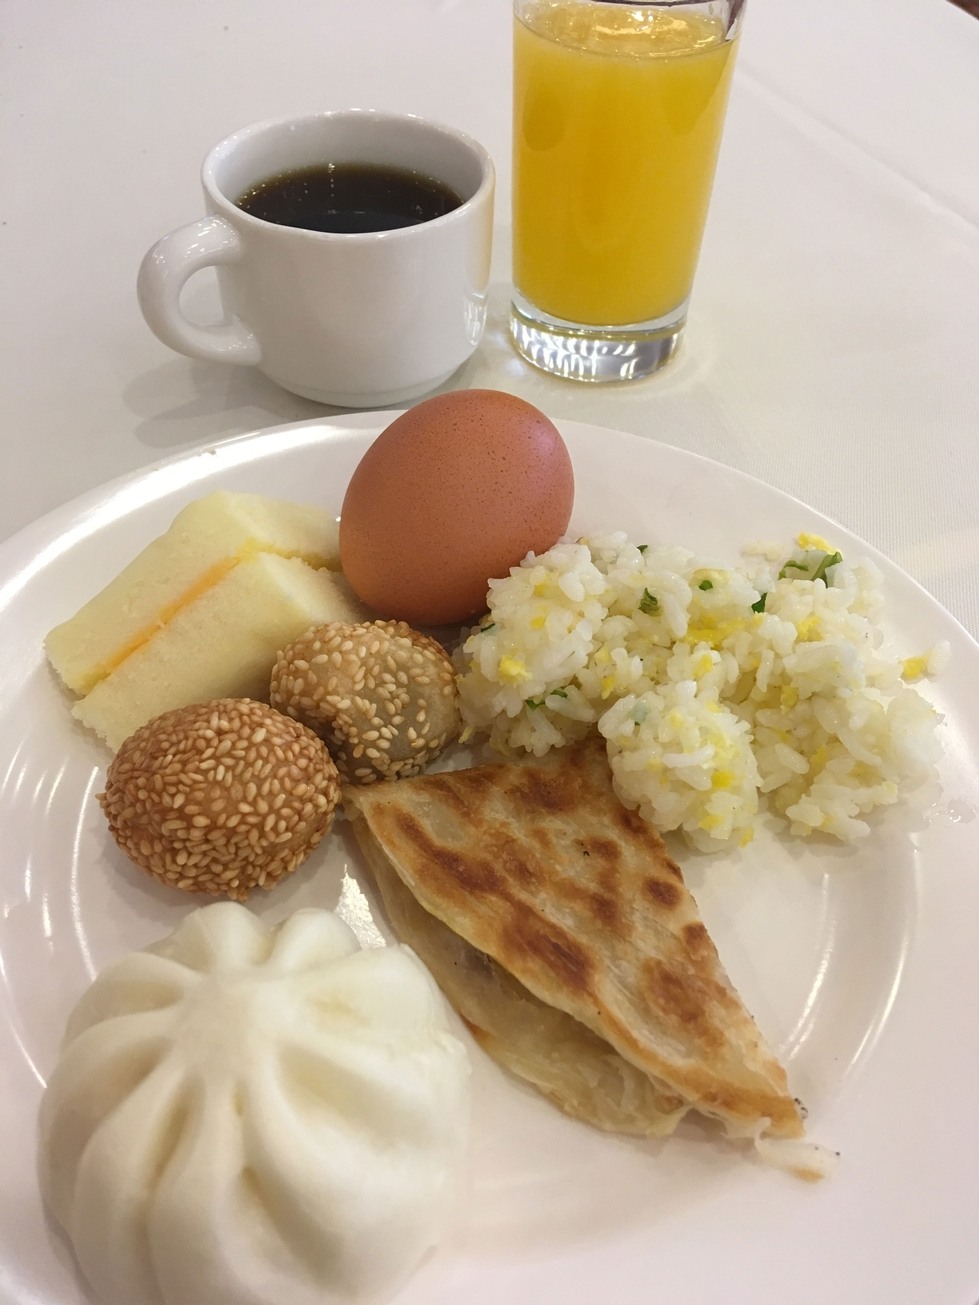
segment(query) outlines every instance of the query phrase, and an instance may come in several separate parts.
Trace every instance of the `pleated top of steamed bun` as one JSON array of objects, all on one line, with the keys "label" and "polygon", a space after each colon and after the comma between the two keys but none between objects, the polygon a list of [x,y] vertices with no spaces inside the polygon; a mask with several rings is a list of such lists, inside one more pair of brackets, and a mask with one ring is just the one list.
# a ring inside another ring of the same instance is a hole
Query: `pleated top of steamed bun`
[{"label": "pleated top of steamed bun", "polygon": [[272,929],[238,903],[222,902],[195,911],[164,941],[114,962],[98,976],[71,1015],[62,1053],[41,1105],[41,1189],[52,1212],[68,1233],[85,1278],[106,1305],[308,1305],[364,1299],[404,1278],[440,1236],[468,1130],[469,1065],[464,1047],[448,1027],[442,998],[428,973],[410,950],[399,946],[362,951],[350,929],[330,911],[302,910]]}]

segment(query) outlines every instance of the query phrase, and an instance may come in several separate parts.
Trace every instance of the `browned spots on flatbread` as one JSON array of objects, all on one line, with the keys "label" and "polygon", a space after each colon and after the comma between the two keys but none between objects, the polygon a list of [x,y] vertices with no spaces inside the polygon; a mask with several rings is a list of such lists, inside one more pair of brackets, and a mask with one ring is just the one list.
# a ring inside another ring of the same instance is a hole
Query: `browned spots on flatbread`
[{"label": "browned spots on flatbread", "polygon": [[647,877],[643,882],[643,888],[645,892],[658,906],[671,909],[679,904],[683,896],[681,888],[675,883],[653,877]]},{"label": "browned spots on flatbread", "polygon": [[661,864],[661,868],[682,884],[685,883],[682,872],[679,866],[666,854],[664,848],[664,855]]},{"label": "browned spots on flatbread", "polygon": [[601,837],[586,837],[577,841],[585,856],[594,856],[604,865],[615,864],[621,859],[618,845],[613,840]]},{"label": "browned spots on flatbread", "polygon": [[606,865],[601,868],[598,878],[597,896],[614,907],[614,915],[608,907],[603,906],[603,917],[610,926],[614,924],[621,928],[623,921],[632,918],[633,912],[623,893],[623,878],[618,865]]},{"label": "browned spots on flatbread", "polygon": [[621,898],[622,887],[620,870],[621,858],[619,846],[613,841],[603,837],[593,836],[576,839],[575,846],[580,855],[582,875],[580,883],[570,878],[558,881],[556,887],[561,894],[574,897],[586,917],[590,917],[603,929],[619,931],[623,921]]},{"label": "browned spots on flatbread", "polygon": [[517,841],[510,841],[499,850],[499,867],[506,880],[517,884],[526,889],[534,887],[539,877],[532,856],[525,855]]},{"label": "browned spots on flatbread", "polygon": [[426,779],[430,786],[430,791],[445,807],[454,811],[465,823],[471,819],[473,811],[478,811],[482,808],[485,796],[492,794],[495,790],[492,777],[475,768],[467,772],[471,779],[464,789],[459,789],[454,781],[452,772],[439,773],[427,775]]},{"label": "browned spots on flatbread", "polygon": [[645,995],[666,1025],[681,1030],[706,1048],[719,1045],[722,1040],[711,1014],[716,993],[708,990],[694,975],[673,967],[657,958],[650,958],[643,964],[641,979]]},{"label": "browned spots on flatbread", "polygon": [[613,821],[619,828],[622,836],[628,844],[639,844],[656,864],[659,872],[684,886],[682,870],[670,856],[661,835],[640,814],[638,810],[627,808],[620,803],[615,804]]},{"label": "browned spots on flatbread", "polygon": [[[579,878],[572,875],[549,876],[544,868],[540,869],[538,886],[558,901],[572,908],[579,929],[591,933],[591,926],[596,926],[600,932],[611,931],[619,932],[623,922],[623,912],[621,906],[621,879],[614,855],[602,857],[595,851],[588,851],[588,845],[592,840],[580,839],[575,841],[575,849],[579,855],[573,862],[582,869]],[[600,845],[602,840],[593,840]]]},{"label": "browned spots on flatbread", "polygon": [[662,838],[657,834],[658,847],[655,852],[657,872],[675,881],[685,889],[685,881],[681,869],[669,854]]},{"label": "browned spots on flatbread", "polygon": [[460,853],[432,838],[419,822],[409,813],[395,809],[393,817],[396,830],[421,853],[430,872],[445,886],[461,890],[475,899],[493,899],[515,914],[519,914],[525,893],[536,885],[537,874],[531,858],[526,855],[517,840],[508,840],[493,846],[489,856],[479,856],[470,852]]},{"label": "browned spots on flatbread", "polygon": [[620,804],[615,813],[615,821],[627,835],[647,839],[652,832],[658,841],[659,837],[650,827],[636,810],[630,809]]},{"label": "browned spots on flatbread", "polygon": [[712,954],[715,950],[707,930],[702,922],[698,921],[686,924],[682,931],[683,939],[691,955],[698,959],[706,953]]},{"label": "browned spots on flatbread", "polygon": [[558,813],[571,812],[575,809],[576,799],[575,785],[561,782],[560,776],[554,777],[528,767],[525,775],[519,776],[519,783],[515,787],[515,794],[526,803],[529,809],[550,813]]},{"label": "browned spots on flatbread", "polygon": [[594,966],[588,951],[570,934],[552,921],[546,920],[534,911],[522,911],[514,914],[506,931],[507,952],[513,963],[520,965],[521,956],[542,961],[550,972],[561,980],[571,990],[578,992],[589,990]]},{"label": "browned spots on flatbread", "polygon": [[596,892],[591,895],[591,906],[594,917],[601,925],[608,929],[616,929],[621,920],[621,913],[617,902],[614,897]]},{"label": "browned spots on flatbread", "polygon": [[453,883],[475,896],[506,895],[503,877],[493,861],[468,853],[462,855],[431,839],[426,831],[411,814],[400,810],[394,810],[393,817],[396,831],[419,850],[433,868],[437,867],[443,871],[440,879]]}]

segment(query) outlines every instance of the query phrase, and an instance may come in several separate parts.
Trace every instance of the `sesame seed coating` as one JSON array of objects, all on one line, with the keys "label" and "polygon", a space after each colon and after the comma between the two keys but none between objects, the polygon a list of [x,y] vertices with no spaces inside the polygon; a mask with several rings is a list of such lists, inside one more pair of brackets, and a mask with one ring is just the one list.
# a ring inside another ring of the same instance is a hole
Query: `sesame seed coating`
[{"label": "sesame seed coating", "polygon": [[401,621],[378,621],[359,624],[329,623],[301,636],[280,653],[272,672],[270,696],[271,705],[311,728],[325,741],[340,772],[348,781],[359,784],[417,774],[458,734],[460,726],[457,689],[451,659],[439,643]]},{"label": "sesame seed coating", "polygon": [[329,830],[340,791],[339,773],[322,741],[311,731],[263,703],[247,699],[219,699],[170,711],[145,724],[124,742],[108,769],[105,790],[98,798],[117,844],[138,866],[167,885],[185,890],[245,900],[253,887],[269,889],[301,863]]}]

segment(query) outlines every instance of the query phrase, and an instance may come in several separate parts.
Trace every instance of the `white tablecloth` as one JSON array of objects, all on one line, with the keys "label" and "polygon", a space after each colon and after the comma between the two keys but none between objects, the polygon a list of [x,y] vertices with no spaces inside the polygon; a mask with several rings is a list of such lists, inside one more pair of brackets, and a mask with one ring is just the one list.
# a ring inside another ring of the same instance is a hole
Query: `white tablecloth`
[{"label": "white tablecloth", "polygon": [[[449,121],[481,138],[497,161],[500,181],[490,329],[481,350],[450,384],[510,388],[556,416],[615,427],[691,449],[759,476],[831,515],[894,557],[978,635],[979,631],[979,22],[940,0],[750,0],[711,215],[683,353],[661,376],[625,388],[585,387],[536,374],[512,354],[505,337],[509,259],[509,8],[507,0],[178,0],[133,5],[124,0],[7,0],[2,75],[4,198],[0,234],[3,309],[0,537],[110,477],[209,440],[330,411],[284,393],[254,372],[192,362],[163,348],[141,321],[133,290],[140,257],[158,235],[200,215],[199,161],[209,146],[233,128],[264,117],[354,104],[417,112]],[[203,319],[216,313],[214,286],[204,275],[188,288],[188,303]]]}]

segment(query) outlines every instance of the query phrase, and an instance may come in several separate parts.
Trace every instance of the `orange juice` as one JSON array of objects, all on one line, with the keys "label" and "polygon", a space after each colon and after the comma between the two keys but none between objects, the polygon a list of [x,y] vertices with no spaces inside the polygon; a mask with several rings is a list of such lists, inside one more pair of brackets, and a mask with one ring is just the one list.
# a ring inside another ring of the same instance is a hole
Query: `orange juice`
[{"label": "orange juice", "polygon": [[514,39],[513,279],[517,291],[545,314],[574,323],[610,326],[649,322],[681,311],[690,292],[708,206],[735,55],[736,38],[728,38],[724,22],[697,11],[569,0],[539,0],[517,5]]}]

